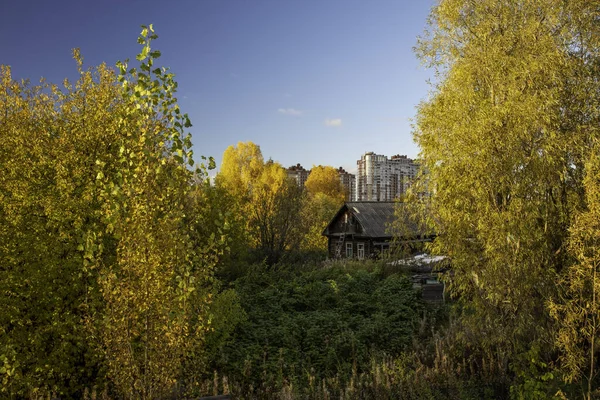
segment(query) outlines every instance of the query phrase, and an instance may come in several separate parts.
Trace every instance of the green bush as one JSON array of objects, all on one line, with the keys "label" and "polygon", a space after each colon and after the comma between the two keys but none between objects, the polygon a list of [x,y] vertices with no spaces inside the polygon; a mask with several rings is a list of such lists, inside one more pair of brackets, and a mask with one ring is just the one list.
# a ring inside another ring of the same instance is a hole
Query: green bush
[{"label": "green bush", "polygon": [[373,358],[398,355],[410,347],[423,312],[424,306],[407,278],[397,274],[383,276],[377,268],[367,270],[339,265],[323,268],[305,268],[298,270],[283,267],[273,270],[257,264],[233,284],[247,318],[238,321],[238,326],[212,360],[211,368],[252,388],[268,387],[274,390],[290,383],[304,387],[310,387],[310,381],[350,376],[371,369]]}]

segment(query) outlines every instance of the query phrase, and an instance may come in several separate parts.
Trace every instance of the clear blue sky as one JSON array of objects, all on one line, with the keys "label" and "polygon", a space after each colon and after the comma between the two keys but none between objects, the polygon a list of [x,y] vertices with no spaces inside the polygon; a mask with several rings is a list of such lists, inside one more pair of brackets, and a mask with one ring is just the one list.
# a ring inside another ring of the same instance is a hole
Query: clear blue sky
[{"label": "clear blue sky", "polygon": [[240,141],[253,141],[261,147],[265,159],[272,158],[286,166],[300,163],[309,168],[314,164],[341,166],[354,172],[360,155],[369,150],[390,156],[398,153],[416,157],[419,151],[412,139],[410,121],[415,113],[415,106],[427,96],[430,72],[422,67],[411,50],[425,27],[426,17],[435,0],[192,0],[188,1],[124,0],[91,1],[83,0],[4,1],[0,2],[0,64],[9,64],[15,78],[29,78],[35,83],[42,76],[55,83],[76,76],[76,66],[71,57],[71,48],[80,47],[87,67],[104,62],[110,65],[126,58],[134,59],[140,48],[136,41],[141,24],[153,23],[159,38],[153,47],[162,51],[160,64],[171,68],[179,84],[178,95],[182,109],[191,116],[195,155],[213,155],[219,166],[224,148]]}]

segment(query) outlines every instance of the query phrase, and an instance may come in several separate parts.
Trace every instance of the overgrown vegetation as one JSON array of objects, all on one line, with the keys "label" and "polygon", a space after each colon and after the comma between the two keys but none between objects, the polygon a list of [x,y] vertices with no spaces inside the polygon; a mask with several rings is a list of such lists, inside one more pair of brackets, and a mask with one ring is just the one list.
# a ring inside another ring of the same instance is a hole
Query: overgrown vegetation
[{"label": "overgrown vegetation", "polygon": [[[428,33],[419,41],[418,55],[438,72],[430,98],[419,106],[415,136],[421,148],[422,178],[414,184],[392,228],[402,238],[416,230],[437,235],[427,249],[448,258],[450,271],[443,275],[453,302],[439,306],[424,304],[402,268],[384,261],[323,263],[326,254],[321,231],[345,198],[334,168],[317,166],[304,192],[288,179],[280,164],[264,160],[258,146],[249,142],[228,148],[214,186],[207,180],[206,169],[213,166],[210,157],[198,166],[192,159],[189,118],[177,107],[173,74],[154,64],[161,54],[149,46],[156,37],[151,26],[142,28],[138,68],[119,63],[116,71],[104,66],[85,71],[78,51],[74,53],[80,78],[74,83],[32,85],[13,80],[8,66],[0,70],[0,358],[1,397],[11,398],[100,398],[153,399],[231,393],[237,398],[388,399],[598,398],[599,267],[599,88],[600,8],[596,1],[444,0],[433,8]],[[404,243],[406,252],[422,248]]]},{"label": "overgrown vegetation", "polygon": [[299,271],[291,268],[274,272],[255,266],[249,274],[237,280],[234,284],[246,316],[233,333],[229,343],[218,348],[211,367],[246,387],[259,387],[282,388],[284,383],[298,387],[306,387],[310,381],[336,377],[344,379],[354,373],[362,373],[370,368],[372,360],[400,354],[411,346],[413,334],[425,309],[407,278],[396,274],[385,277],[378,271],[348,270],[338,265],[324,269],[319,267]]},{"label": "overgrown vegetation", "polygon": [[596,298],[596,227],[593,216],[597,205],[595,176],[599,134],[599,9],[596,1],[548,1],[442,0],[432,11],[429,32],[419,41],[418,55],[438,73],[430,98],[419,106],[415,136],[421,150],[422,164],[427,175],[413,193],[432,193],[413,197],[430,228],[438,234],[431,250],[451,257],[452,273],[447,276],[450,291],[459,302],[457,317],[462,328],[447,330],[443,350],[458,369],[460,357],[451,355],[452,348],[468,355],[465,366],[484,379],[482,365],[493,365],[497,376],[506,376],[504,384],[513,398],[546,398],[555,395],[590,398],[598,396],[596,329],[598,306]]},{"label": "overgrown vegetation", "polygon": [[140,34],[139,66],[131,69],[127,62],[117,63],[117,72],[104,66],[87,71],[77,50],[74,54],[80,78],[75,84],[65,81],[62,88],[43,82],[38,86],[12,80],[10,68],[2,66],[2,90],[0,94],[2,175],[0,179],[1,210],[0,295],[0,372],[2,396],[22,398],[72,398],[91,397],[156,399],[202,394],[213,371],[230,377],[231,386],[240,394],[268,396],[297,384],[302,394],[319,382],[368,371],[374,360],[397,355],[409,347],[424,309],[407,278],[374,271],[321,266],[325,253],[320,233],[344,197],[335,169],[319,167],[323,173],[313,175],[307,192],[301,192],[276,162],[263,162],[259,147],[249,142],[230,149],[214,187],[206,178],[207,165],[193,164],[190,137],[183,131],[192,124],[177,106],[173,74],[155,64],[161,53],[149,47],[156,36],[151,25]]},{"label": "overgrown vegetation", "polygon": [[205,208],[195,208],[192,201],[191,142],[183,130],[191,125],[186,114],[181,113],[174,97],[176,85],[170,72],[152,65],[161,54],[149,46],[156,37],[151,26],[144,27],[138,41],[142,46],[138,68],[129,68],[126,63],[118,63],[119,74],[103,65],[94,70],[84,70],[78,50],[74,52],[80,78],[74,84],[66,80],[62,88],[44,82],[36,87],[12,80],[10,68],[2,66],[0,100],[0,154],[2,169],[0,182],[0,372],[2,396],[35,398],[53,395],[69,398],[81,397],[86,387],[96,386],[128,398],[162,398],[171,393],[182,372],[183,363],[208,329],[207,310],[210,299],[212,268],[225,247],[217,228],[210,239],[199,232],[193,216],[205,213]]}]

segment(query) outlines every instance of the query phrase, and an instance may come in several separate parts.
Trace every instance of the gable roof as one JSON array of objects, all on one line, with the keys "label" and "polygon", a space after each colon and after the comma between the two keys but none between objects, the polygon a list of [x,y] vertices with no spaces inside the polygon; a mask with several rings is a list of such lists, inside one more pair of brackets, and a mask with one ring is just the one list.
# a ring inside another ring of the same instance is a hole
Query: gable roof
[{"label": "gable roof", "polygon": [[328,235],[330,231],[330,227],[336,223],[347,211],[354,216],[362,228],[362,235],[377,238],[391,237],[393,235],[388,232],[388,225],[395,219],[394,212],[397,202],[380,202],[373,201],[369,202],[346,202],[340,209],[324,230],[322,235]]},{"label": "gable roof", "polygon": [[394,219],[395,202],[350,202],[345,204],[363,228],[363,233],[365,236],[376,237],[384,237],[393,236],[388,231],[388,226]]}]

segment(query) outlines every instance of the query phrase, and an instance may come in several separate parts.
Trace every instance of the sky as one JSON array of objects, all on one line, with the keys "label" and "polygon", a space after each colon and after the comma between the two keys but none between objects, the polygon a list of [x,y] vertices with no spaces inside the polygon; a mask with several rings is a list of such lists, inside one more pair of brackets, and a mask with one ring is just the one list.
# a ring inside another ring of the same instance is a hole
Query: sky
[{"label": "sky", "polygon": [[80,47],[85,66],[94,66],[104,62],[109,65],[128,58],[134,61],[140,47],[137,42],[141,24],[153,24],[159,38],[152,45],[163,54],[155,65],[170,67],[179,85],[177,95],[181,109],[191,117],[194,155],[213,156],[219,166],[224,149],[239,142],[252,141],[260,146],[265,160],[271,158],[286,167],[300,163],[307,169],[315,165],[330,165],[354,172],[359,156],[369,151],[385,155],[404,154],[415,159],[419,151],[411,136],[411,124],[418,104],[427,97],[432,72],[423,67],[412,50],[425,28],[427,16],[435,0],[171,0],[106,0],[102,1],[74,0],[0,0],[0,64],[11,65],[13,77],[38,82],[40,77],[57,84],[65,78],[76,79],[77,72],[71,49]]}]

